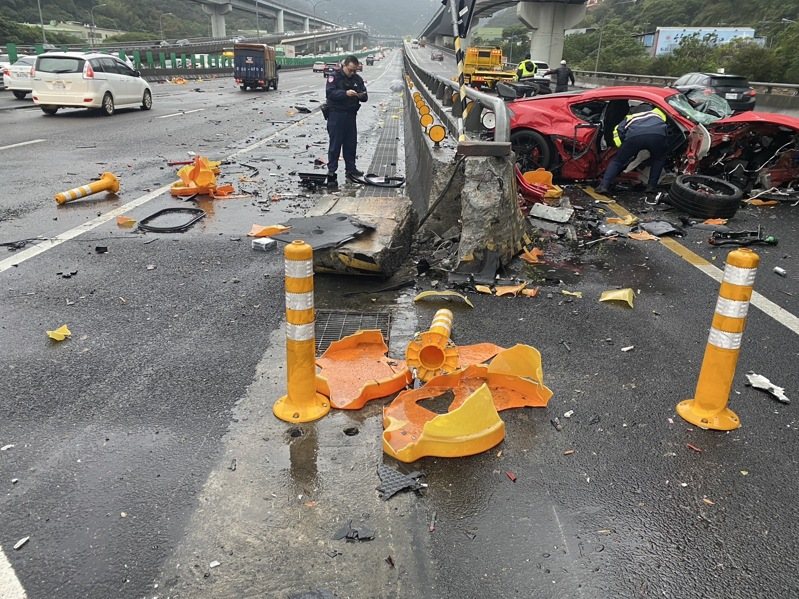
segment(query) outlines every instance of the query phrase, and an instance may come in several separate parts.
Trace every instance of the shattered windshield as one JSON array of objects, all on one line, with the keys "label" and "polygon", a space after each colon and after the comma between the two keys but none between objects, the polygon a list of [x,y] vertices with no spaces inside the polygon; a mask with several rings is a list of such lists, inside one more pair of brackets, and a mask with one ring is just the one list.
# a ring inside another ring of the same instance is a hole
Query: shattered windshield
[{"label": "shattered windshield", "polygon": [[701,90],[695,90],[686,94],[678,93],[667,98],[667,103],[684,116],[696,123],[703,124],[708,124],[732,115],[733,112],[726,100],[716,94],[707,94]]}]

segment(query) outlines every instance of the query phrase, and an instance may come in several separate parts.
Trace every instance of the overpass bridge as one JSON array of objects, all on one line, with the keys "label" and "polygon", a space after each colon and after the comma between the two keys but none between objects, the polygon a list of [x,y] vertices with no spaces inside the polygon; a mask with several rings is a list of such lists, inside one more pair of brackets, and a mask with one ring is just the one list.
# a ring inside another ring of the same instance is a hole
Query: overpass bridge
[{"label": "overpass bridge", "polygon": [[299,10],[287,7],[271,0],[192,0],[202,5],[203,11],[211,16],[212,37],[218,39],[227,37],[226,30],[225,15],[229,14],[234,9],[256,15],[258,19],[263,18],[272,26],[266,29],[278,34],[296,29],[303,32],[307,32],[328,27],[337,27],[337,24]]},{"label": "overpass bridge", "polygon": [[[550,1],[528,0],[476,0],[473,19],[489,17],[498,11],[515,6],[519,20],[532,30],[532,39],[529,51],[534,58],[545,61],[552,65],[560,62],[563,52],[564,32],[582,21],[586,12],[585,0],[564,0]],[[450,8],[442,5],[420,34],[439,46],[452,46],[454,36]]]}]

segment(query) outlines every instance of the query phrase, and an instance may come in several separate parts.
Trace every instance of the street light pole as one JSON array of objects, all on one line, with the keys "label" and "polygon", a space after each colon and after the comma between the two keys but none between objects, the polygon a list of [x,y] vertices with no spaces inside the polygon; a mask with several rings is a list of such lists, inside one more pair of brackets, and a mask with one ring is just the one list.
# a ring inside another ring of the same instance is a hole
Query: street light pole
[{"label": "street light pole", "polygon": [[42,12],[41,5],[41,0],[37,0],[38,9],[40,18],[40,22],[41,26],[43,42],[45,45],[47,42],[45,32]]},{"label": "street light pole", "polygon": [[[600,23],[600,34],[595,65],[594,74],[598,71],[599,60],[600,56],[602,41],[604,26],[609,16],[609,13],[605,15]],[[625,1],[614,3],[614,7],[622,4],[635,3],[638,1],[636,0],[623,0]]]},{"label": "street light pole", "polygon": [[91,45],[94,50],[96,43],[96,31],[94,15],[93,11],[97,8],[107,6],[107,4],[104,3],[93,6],[90,10],[91,20]]},{"label": "street light pole", "polygon": [[163,24],[163,16],[174,16],[174,14],[170,12],[166,12],[168,13],[163,13],[159,15],[159,22],[160,36],[162,41],[166,39],[164,37]]},{"label": "street light pole", "polygon": [[259,13],[259,0],[255,0],[256,16],[256,28],[257,32],[256,36],[260,39],[260,34]]}]

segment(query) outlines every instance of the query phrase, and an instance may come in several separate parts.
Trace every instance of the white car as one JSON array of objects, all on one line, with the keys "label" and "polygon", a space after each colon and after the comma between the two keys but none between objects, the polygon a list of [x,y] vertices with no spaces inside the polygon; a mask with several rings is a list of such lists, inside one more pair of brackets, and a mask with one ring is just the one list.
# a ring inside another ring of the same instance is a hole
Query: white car
[{"label": "white car", "polygon": [[143,111],[152,108],[152,92],[149,84],[134,70],[116,57],[97,53],[65,52],[51,53],[38,56],[34,68],[32,86],[33,100],[45,114],[53,115],[62,107],[99,108],[105,116],[112,116],[118,106],[140,106]]},{"label": "white car", "polygon": [[319,72],[324,72],[325,65],[325,61],[315,61],[313,64],[312,68],[312,72],[316,73]]},{"label": "white car", "polygon": [[22,56],[13,64],[2,69],[4,86],[13,93],[16,98],[22,100],[32,89],[32,82],[31,73],[37,56]]},{"label": "white car", "polygon": [[0,54],[0,73],[2,73],[9,65],[10,67],[10,59],[9,55],[5,54]]}]

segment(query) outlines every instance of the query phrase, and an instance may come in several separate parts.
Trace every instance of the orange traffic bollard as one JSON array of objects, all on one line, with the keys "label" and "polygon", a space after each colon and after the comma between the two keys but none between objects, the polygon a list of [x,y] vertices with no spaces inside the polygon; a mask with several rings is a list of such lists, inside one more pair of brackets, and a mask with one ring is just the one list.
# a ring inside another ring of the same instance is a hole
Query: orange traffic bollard
[{"label": "orange traffic bollard", "polygon": [[276,401],[273,407],[273,411],[276,417],[287,422],[307,422],[319,419],[330,411],[329,399],[317,391],[317,380],[315,358],[315,325],[313,271],[313,251],[310,245],[300,240],[296,240],[286,246],[284,254],[285,263],[286,330],[287,382],[287,394]]},{"label": "orange traffic bollard", "polygon": [[458,368],[459,358],[457,347],[451,342],[450,337],[453,318],[452,312],[447,309],[441,309],[436,312],[430,329],[423,333],[417,334],[409,344],[406,350],[406,362],[409,369],[416,372],[416,376],[419,380],[426,381],[439,374],[452,372]]},{"label": "orange traffic bollard", "polygon": [[114,193],[118,192],[120,187],[119,181],[115,175],[109,172],[104,172],[99,180],[86,185],[63,192],[55,195],[55,199],[58,204],[61,204],[104,191],[108,191]]},{"label": "orange traffic bollard", "polygon": [[676,411],[684,419],[700,428],[727,431],[740,427],[740,419],[727,405],[739,354],[756,272],[760,257],[750,249],[743,248],[732,251],[728,256],[718,299],[694,398],[682,401],[677,406]]}]

